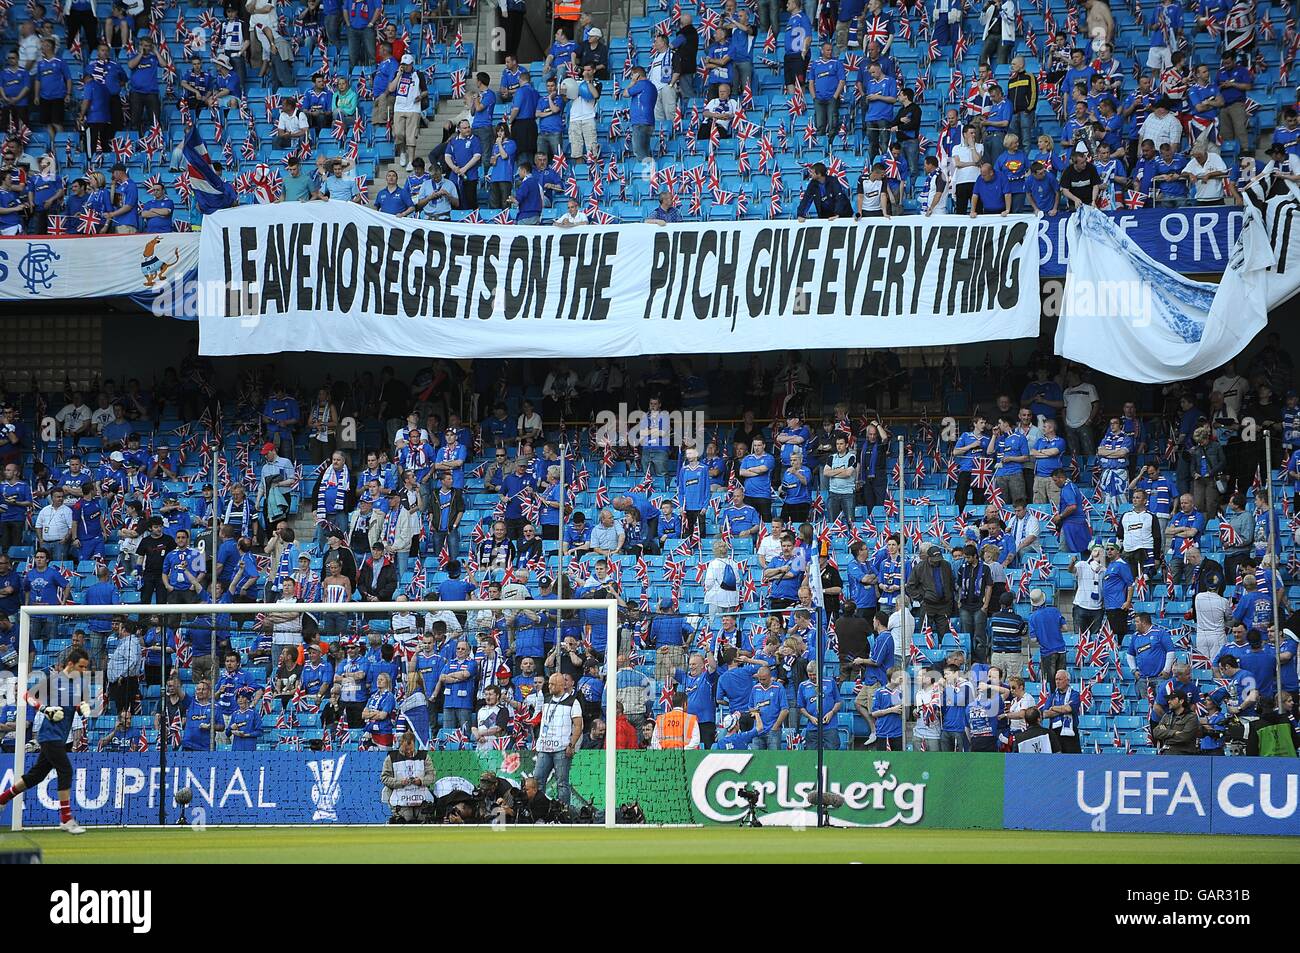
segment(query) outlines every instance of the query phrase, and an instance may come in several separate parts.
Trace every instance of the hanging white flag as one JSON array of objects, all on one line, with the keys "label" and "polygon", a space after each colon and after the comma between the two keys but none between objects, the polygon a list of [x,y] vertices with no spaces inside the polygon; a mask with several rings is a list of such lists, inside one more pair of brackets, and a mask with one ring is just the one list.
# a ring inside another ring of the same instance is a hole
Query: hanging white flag
[{"label": "hanging white flag", "polygon": [[1210,372],[1241,352],[1266,325],[1269,311],[1300,291],[1300,242],[1292,242],[1292,221],[1300,210],[1300,203],[1293,194],[1266,199],[1255,190],[1245,205],[1242,231],[1220,285],[1193,282],[1150,258],[1111,219],[1091,207],[1078,210],[1068,226],[1070,257],[1055,345],[1056,353],[1119,377],[1143,383],[1159,383],[1186,380]]}]

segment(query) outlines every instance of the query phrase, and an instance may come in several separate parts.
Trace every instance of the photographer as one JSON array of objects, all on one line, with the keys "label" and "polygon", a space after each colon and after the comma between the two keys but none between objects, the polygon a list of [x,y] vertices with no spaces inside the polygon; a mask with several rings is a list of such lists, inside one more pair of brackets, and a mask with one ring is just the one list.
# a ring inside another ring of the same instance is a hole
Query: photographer
[{"label": "photographer", "polygon": [[476,808],[478,821],[491,822],[499,819],[505,822],[515,822],[516,815],[514,791],[508,783],[502,782],[494,772],[486,771],[480,775],[479,784],[472,793]]},{"label": "photographer", "polygon": [[526,777],[523,782],[521,792],[514,802],[514,822],[521,824],[535,824],[552,822],[554,818],[556,803],[547,798],[541,789],[535,777]]},{"label": "photographer", "polygon": [[415,736],[407,731],[402,736],[397,749],[390,751],[385,759],[381,773],[381,801],[393,810],[389,823],[416,823],[420,818],[424,804],[433,802],[430,791],[436,780],[436,771],[426,752],[417,749]]}]

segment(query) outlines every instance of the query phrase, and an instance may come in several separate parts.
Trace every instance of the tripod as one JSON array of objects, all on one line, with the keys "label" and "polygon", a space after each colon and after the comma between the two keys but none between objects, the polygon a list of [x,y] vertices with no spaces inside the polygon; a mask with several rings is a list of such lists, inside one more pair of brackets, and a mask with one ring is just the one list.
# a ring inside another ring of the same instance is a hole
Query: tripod
[{"label": "tripod", "polygon": [[739,826],[743,827],[758,828],[764,827],[759,817],[757,805],[757,799],[749,801],[745,812],[739,822]]}]

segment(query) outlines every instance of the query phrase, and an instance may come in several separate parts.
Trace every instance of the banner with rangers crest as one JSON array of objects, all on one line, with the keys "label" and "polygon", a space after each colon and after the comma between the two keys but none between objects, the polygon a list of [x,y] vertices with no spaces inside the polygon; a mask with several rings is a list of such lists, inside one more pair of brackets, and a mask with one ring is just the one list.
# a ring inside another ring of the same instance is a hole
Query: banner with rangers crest
[{"label": "banner with rangers crest", "polygon": [[130,296],[147,309],[163,291],[173,292],[188,278],[191,282],[197,274],[199,237],[192,233],[144,234],[87,237],[27,236],[0,239],[0,300],[20,301]]}]

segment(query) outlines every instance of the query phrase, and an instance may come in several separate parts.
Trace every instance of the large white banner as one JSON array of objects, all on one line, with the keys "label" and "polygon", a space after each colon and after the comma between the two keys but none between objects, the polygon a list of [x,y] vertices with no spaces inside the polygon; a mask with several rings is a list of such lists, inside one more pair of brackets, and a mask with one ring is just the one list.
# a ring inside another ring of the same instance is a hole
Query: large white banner
[{"label": "large white banner", "polygon": [[26,236],[0,239],[0,300],[14,301],[130,296],[151,297],[179,285],[181,278],[197,269],[199,253],[198,235],[189,233],[81,237]]},{"label": "large white banner", "polygon": [[309,351],[454,357],[569,357],[826,348],[942,345],[1037,336],[1040,316],[1038,236],[1033,216],[905,218],[858,223],[767,221],[695,224],[556,227],[469,226],[398,219],[348,202],[239,207],[206,217],[200,240],[200,352],[207,355]]},{"label": "large white banner", "polygon": [[1291,235],[1300,204],[1294,194],[1265,200],[1259,193],[1248,194],[1242,233],[1233,249],[1220,285],[1193,282],[1150,258],[1113,220],[1090,208],[1075,213],[1069,226],[1070,257],[1055,344],[1057,353],[1117,377],[1145,383],[1161,383],[1191,379],[1210,372],[1241,352],[1267,324],[1269,311],[1300,291],[1300,242]]}]

